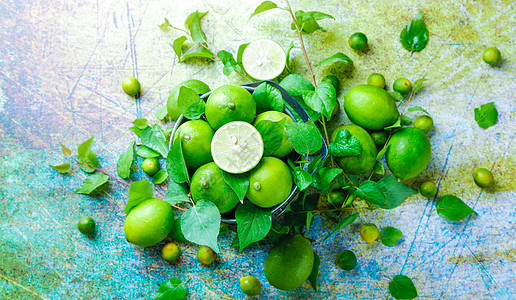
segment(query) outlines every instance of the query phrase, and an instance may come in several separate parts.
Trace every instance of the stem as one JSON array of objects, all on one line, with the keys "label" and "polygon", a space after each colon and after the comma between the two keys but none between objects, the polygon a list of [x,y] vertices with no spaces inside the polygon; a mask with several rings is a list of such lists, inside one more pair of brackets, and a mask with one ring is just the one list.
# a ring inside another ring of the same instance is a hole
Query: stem
[{"label": "stem", "polygon": [[407,106],[414,94],[413,89],[412,89],[411,93],[408,98],[404,105],[404,106],[400,114],[400,116],[403,115],[404,111],[405,110]]},{"label": "stem", "polygon": [[[329,147],[330,143],[326,126],[325,115],[321,116],[321,122],[323,126],[323,128],[325,135],[326,143]],[[332,168],[335,167],[334,160],[333,161],[333,156],[330,155],[330,159]]]},{"label": "stem", "polygon": [[119,183],[123,184],[127,186],[130,186],[130,184],[124,181],[120,180],[117,178],[111,175],[105,171],[99,168],[89,165],[90,164],[80,162],[74,158],[72,158],[75,162],[81,165],[87,166],[96,170],[108,176],[113,180]]},{"label": "stem", "polygon": [[320,212],[339,211],[353,210],[364,209],[369,209],[364,207],[362,208],[349,207],[345,207],[343,208],[325,209],[313,210],[294,212],[287,213],[282,215],[282,216],[286,216],[290,215],[306,213],[311,212]]}]

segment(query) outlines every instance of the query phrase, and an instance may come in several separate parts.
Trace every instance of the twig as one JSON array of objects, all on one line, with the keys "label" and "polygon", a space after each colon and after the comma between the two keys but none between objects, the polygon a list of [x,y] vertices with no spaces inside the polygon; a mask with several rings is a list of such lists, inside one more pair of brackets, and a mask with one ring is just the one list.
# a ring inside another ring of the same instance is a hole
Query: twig
[{"label": "twig", "polygon": [[[328,147],[330,144],[325,119],[325,115],[321,116],[321,122],[323,126],[323,128],[325,135],[326,143]],[[334,162],[333,157],[334,156],[330,155],[331,168],[335,167],[335,163]]]},{"label": "twig", "polygon": [[108,176],[113,180],[119,183],[123,184],[127,186],[130,186],[130,184],[115,177],[105,171],[101,169],[90,165],[86,163],[79,162],[77,159],[73,158],[72,158],[74,161],[80,165],[83,165],[94,169]]}]

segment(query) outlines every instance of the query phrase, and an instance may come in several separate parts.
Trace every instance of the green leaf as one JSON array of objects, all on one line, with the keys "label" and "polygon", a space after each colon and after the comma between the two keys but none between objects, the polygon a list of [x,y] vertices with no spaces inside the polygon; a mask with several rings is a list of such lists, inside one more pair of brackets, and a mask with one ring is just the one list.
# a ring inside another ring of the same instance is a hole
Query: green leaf
[{"label": "green leaf", "polygon": [[166,105],[161,107],[156,111],[155,115],[156,119],[162,121],[167,117],[167,113],[168,114]]},{"label": "green leaf", "polygon": [[71,156],[71,150],[65,146],[61,143],[58,144],[62,147],[61,148],[63,155],[68,157]]},{"label": "green leaf", "polygon": [[423,86],[425,81],[427,81],[427,79],[423,77],[415,81],[413,87],[413,92],[414,94],[420,90],[421,90]]},{"label": "green leaf", "polygon": [[391,91],[387,93],[397,102],[401,101],[403,99],[403,95],[400,93],[396,91]]},{"label": "green leaf", "polygon": [[302,154],[313,154],[319,150],[322,146],[322,138],[320,133],[316,126],[310,121],[306,123],[298,122],[286,122],[285,125],[287,135],[292,143],[294,148],[297,153]]},{"label": "green leaf", "polygon": [[294,167],[291,171],[294,181],[299,190],[302,191],[306,190],[309,187],[313,180],[312,175],[301,167],[297,166],[299,167]]},{"label": "green leaf", "polygon": [[387,209],[391,209],[400,206],[403,201],[408,197],[412,195],[417,193],[417,191],[396,180],[393,176],[382,177],[378,184],[385,197],[385,201],[372,201],[372,203],[382,208]]},{"label": "green leaf", "polygon": [[192,52],[187,54],[182,57],[181,61],[185,61],[186,59],[195,58],[204,58],[213,59],[213,53],[208,50],[204,48],[201,48],[200,50],[196,52]]},{"label": "green leaf", "polygon": [[167,157],[166,162],[166,169],[170,178],[175,182],[178,183],[190,182],[188,171],[186,165],[183,154],[182,145],[180,138],[180,133],[174,136],[173,143]]},{"label": "green leaf", "polygon": [[223,74],[227,76],[228,76],[234,71],[238,73],[242,73],[242,68],[234,58],[232,54],[226,50],[222,50],[217,53],[217,54],[224,66],[223,69]]},{"label": "green leaf", "polygon": [[400,41],[403,47],[407,50],[411,52],[415,51],[419,52],[423,50],[427,44],[429,39],[429,34],[421,13],[420,11],[417,16],[401,31],[400,36]]},{"label": "green leaf", "polygon": [[395,128],[400,128],[401,126],[401,115],[396,121],[395,123],[389,126],[385,127],[384,126],[384,130],[387,130]]},{"label": "green leaf", "polygon": [[185,284],[178,278],[173,277],[169,280],[164,282],[160,285],[156,295],[155,300],[181,300],[185,298],[187,293],[187,288]]},{"label": "green leaf", "polygon": [[338,132],[334,143],[333,141],[329,146],[329,154],[333,156],[354,156],[362,154],[362,147],[358,139],[351,134],[347,129],[343,129]]},{"label": "green leaf", "polygon": [[283,140],[283,136],[285,128],[286,119],[279,120],[281,121],[276,122],[268,120],[262,120],[258,122],[255,126],[258,131],[263,139],[264,146],[264,150],[263,157],[268,156],[274,153],[280,147]]},{"label": "green leaf", "polygon": [[95,172],[95,169],[91,167],[98,167],[99,164],[95,154],[91,150],[92,145],[94,140],[94,136],[92,136],[92,137],[78,146],[78,160],[80,163],[84,163],[90,165],[90,166],[79,164],[79,166],[83,171],[87,173],[91,173]]},{"label": "green leaf", "polygon": [[412,123],[414,119],[405,115],[401,115],[400,118],[400,123],[402,126],[411,124]]},{"label": "green leaf", "polygon": [[402,236],[402,232],[400,230],[393,227],[386,227],[381,229],[380,234],[381,242],[386,246],[392,247],[397,245]]},{"label": "green leaf", "polygon": [[314,87],[312,83],[301,76],[297,74],[289,74],[283,79],[281,81],[279,85],[287,91],[290,95],[295,96],[302,96],[304,90],[305,91],[314,91]]},{"label": "green leaf", "polygon": [[142,132],[145,128],[149,127],[148,122],[145,118],[141,118],[133,121],[134,126],[129,128],[131,130],[139,137],[140,137]]},{"label": "green leaf", "polygon": [[245,43],[240,45],[237,53],[237,61],[241,66],[242,64],[242,59],[243,53],[246,48],[249,44],[250,43]]},{"label": "green leaf", "polygon": [[476,212],[462,201],[461,199],[453,195],[445,195],[439,199],[436,203],[436,209],[439,216],[448,220],[453,221],[459,221]]},{"label": "green leaf", "polygon": [[218,253],[219,249],[217,243],[217,239],[220,228],[221,217],[217,206],[208,200],[201,200],[196,203],[196,206],[189,208],[181,217],[181,229],[185,238],[191,242],[201,245],[205,245],[211,248],[214,252]]},{"label": "green leaf", "polygon": [[185,238],[181,229],[181,217],[176,217],[178,218],[175,218],[173,227],[169,235],[172,240],[182,242],[189,243],[189,241]]},{"label": "green leaf", "polygon": [[335,233],[339,230],[343,229],[344,228],[355,221],[355,220],[359,215],[359,213],[355,213],[353,214],[348,216],[341,220],[331,233],[326,236],[323,240],[323,242],[325,241]]},{"label": "green leaf", "polygon": [[257,7],[253,13],[249,18],[250,19],[254,16],[265,11],[279,7],[273,2],[269,1],[264,1]]},{"label": "green leaf", "polygon": [[315,64],[315,66],[318,66],[330,64],[337,62],[338,62],[344,65],[352,64],[352,60],[346,55],[340,52],[337,53],[327,58],[322,60]]},{"label": "green leaf", "polygon": [[[321,118],[321,114],[315,111],[307,105],[301,96],[293,96],[306,112],[312,121],[316,121],[320,119]],[[297,113],[290,105],[287,101],[284,100],[284,105],[287,106],[292,113],[296,118],[297,120],[301,120],[301,118]]]},{"label": "green leaf", "polygon": [[48,165],[53,168],[58,172],[62,174],[66,173],[70,171],[71,167],[70,163],[62,163],[64,164],[56,165]]},{"label": "green leaf", "polygon": [[164,31],[168,31],[170,26],[171,26],[171,25],[168,19],[166,18],[164,18],[164,22],[162,24],[158,25],[159,28]]},{"label": "green leaf", "polygon": [[183,60],[182,59],[181,57],[183,53],[183,47],[184,43],[187,39],[186,36],[181,36],[173,41],[173,49],[177,56],[179,61]]},{"label": "green leaf", "polygon": [[318,170],[318,172],[320,177],[320,184],[319,188],[321,189],[321,193],[323,194],[327,193],[331,186],[333,181],[334,180],[341,174],[342,174],[343,170],[339,168],[334,168],[324,167]]},{"label": "green leaf", "polygon": [[313,220],[314,216],[315,216],[313,212],[307,212],[306,217],[306,231],[308,235],[309,231],[309,230]]},{"label": "green leaf", "polygon": [[245,201],[244,203],[238,206],[235,212],[235,218],[237,222],[237,232],[239,237],[240,247],[240,251],[250,244],[261,240],[266,237],[267,233],[270,231],[272,223],[272,214],[269,210],[260,208],[253,204],[249,201]]},{"label": "green leaf", "polygon": [[[311,11],[305,12],[301,10],[295,12],[295,17],[298,26],[300,30],[305,32],[309,34],[317,30],[326,31],[316,21],[328,18],[334,19],[334,17],[328,14],[322,13],[323,12]],[[291,27],[292,30],[296,30],[296,26],[292,22]]]},{"label": "green leaf", "polygon": [[290,68],[290,53],[293,48],[294,48],[294,44],[295,43],[291,42],[286,52],[286,66],[287,70],[289,73],[293,73],[291,69]]},{"label": "green leaf", "polygon": [[334,108],[336,104],[336,93],[335,89],[332,84],[326,82],[322,82],[316,87],[315,91],[303,91],[302,94],[303,99],[307,105],[315,111],[323,114],[329,120],[331,117]]},{"label": "green leaf", "polygon": [[256,103],[257,109],[257,115],[265,111],[275,110],[276,111],[282,112],[284,108],[283,103],[283,98],[279,90],[264,82],[257,87],[254,91],[252,95]]},{"label": "green leaf", "polygon": [[250,172],[243,173],[239,174],[234,174],[221,170],[222,175],[224,180],[231,188],[237,195],[241,202],[244,198],[246,194],[249,187],[250,181]]},{"label": "green leaf", "polygon": [[484,104],[479,108],[475,108],[474,110],[474,114],[475,120],[480,127],[484,129],[486,129],[496,124],[498,119],[498,112],[494,104],[494,102],[489,102],[491,103]]},{"label": "green leaf", "polygon": [[427,111],[423,108],[420,106],[415,106],[408,109],[409,112],[418,111],[424,112],[425,114],[430,115],[428,111]]},{"label": "green leaf", "polygon": [[196,91],[188,87],[184,86],[180,86],[178,96],[178,108],[181,114],[182,114],[187,118],[192,120],[200,118],[203,113],[204,115],[206,104],[200,97]]},{"label": "green leaf", "polygon": [[376,161],[374,166],[373,169],[374,173],[381,175],[384,175],[385,173],[385,169],[383,165],[380,161]]},{"label": "green leaf", "polygon": [[117,163],[117,172],[120,177],[124,179],[125,179],[129,178],[130,172],[134,157],[134,148],[135,142],[133,141],[128,148],[125,153],[122,154],[119,159]]},{"label": "green leaf", "polygon": [[158,172],[153,175],[153,183],[158,185],[163,183],[164,182],[165,182],[168,177],[168,174],[166,170],[159,170]]},{"label": "green leaf", "polygon": [[98,188],[108,182],[109,178],[110,177],[105,174],[101,173],[97,173],[87,177],[87,178],[81,187],[74,191],[76,193],[85,194],[89,194],[96,190]]},{"label": "green leaf", "polygon": [[384,206],[385,201],[386,203],[386,197],[380,187],[378,183],[370,180],[366,180],[361,182],[359,188],[353,193],[357,196],[369,202],[374,204],[379,203]]},{"label": "green leaf", "polygon": [[139,181],[134,181],[130,184],[129,191],[129,197],[126,205],[124,209],[124,213],[127,214],[135,207],[145,201],[153,198],[153,190],[152,186],[148,180],[144,179]]},{"label": "green leaf", "polygon": [[194,42],[199,44],[203,43],[207,43],[207,40],[205,34],[202,29],[201,26],[201,19],[200,15],[198,11],[196,11],[193,15],[191,22],[188,27],[190,30],[191,37]]},{"label": "green leaf", "polygon": [[195,15],[198,14],[199,18],[202,19],[208,12],[209,11],[204,12],[200,12],[196,11],[196,12],[190,14],[186,19],[184,24],[186,28],[189,28],[193,20]]},{"label": "green leaf", "polygon": [[411,279],[406,276],[402,275],[395,275],[389,284],[389,291],[392,297],[399,299],[412,299],[417,297],[418,295],[417,291]]},{"label": "green leaf", "polygon": [[388,144],[384,146],[378,153],[376,157],[377,162],[378,161],[382,159],[382,158],[385,154],[389,146],[389,144]]},{"label": "green leaf", "polygon": [[143,145],[159,153],[162,157],[167,157],[168,151],[168,147],[166,143],[166,138],[162,129],[156,124],[151,127],[150,126],[144,129],[141,134],[140,137]]},{"label": "green leaf", "polygon": [[319,271],[320,262],[320,258],[316,252],[314,252],[314,262],[313,267],[311,273],[308,278],[308,280],[312,288],[316,293],[317,291],[317,279]]},{"label": "green leaf", "polygon": [[159,157],[160,155],[159,153],[143,145],[139,147],[140,148],[136,151],[136,155],[143,158],[150,158]]},{"label": "green leaf", "polygon": [[188,197],[189,190],[187,185],[183,183],[170,182],[167,193],[163,199],[163,201],[164,201],[172,205],[176,205],[184,202],[188,202],[190,201]]}]

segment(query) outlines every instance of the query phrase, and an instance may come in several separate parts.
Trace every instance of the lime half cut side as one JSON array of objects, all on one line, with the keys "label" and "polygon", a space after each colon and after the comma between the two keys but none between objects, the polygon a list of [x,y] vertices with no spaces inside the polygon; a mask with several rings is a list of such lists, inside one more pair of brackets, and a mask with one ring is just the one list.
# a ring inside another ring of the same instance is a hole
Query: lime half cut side
[{"label": "lime half cut side", "polygon": [[242,61],[243,66],[248,75],[258,80],[269,80],[278,77],[284,70],[286,62],[286,56],[285,52],[279,44],[274,41],[267,39],[260,39],[250,43],[243,52]]},{"label": "lime half cut side", "polygon": [[247,172],[256,166],[262,158],[264,147],[263,141],[261,136],[257,129],[250,124],[245,122],[238,121],[228,123],[219,128],[213,137],[211,145],[212,158],[218,167],[227,172],[235,174]]}]

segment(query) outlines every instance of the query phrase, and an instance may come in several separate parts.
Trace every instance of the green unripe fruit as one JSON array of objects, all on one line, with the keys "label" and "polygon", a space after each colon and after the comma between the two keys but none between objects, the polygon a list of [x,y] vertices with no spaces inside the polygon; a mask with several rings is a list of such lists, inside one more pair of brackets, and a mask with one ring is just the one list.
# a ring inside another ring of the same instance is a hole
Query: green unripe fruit
[{"label": "green unripe fruit", "polygon": [[136,78],[128,76],[123,79],[122,84],[122,88],[125,93],[130,96],[135,96],[140,93],[140,91],[141,87],[139,82]]},{"label": "green unripe fruit", "polygon": [[437,193],[437,186],[432,182],[429,181],[422,183],[420,187],[420,194],[424,197],[429,198],[433,198]]},{"label": "green unripe fruit", "polygon": [[386,84],[385,77],[382,75],[378,73],[374,73],[370,75],[367,80],[367,84],[371,85],[376,86],[383,89],[384,88]]},{"label": "green unripe fruit", "polygon": [[85,217],[80,219],[77,225],[78,230],[83,234],[93,234],[95,230],[95,225],[96,225],[93,219],[89,217]]},{"label": "green unripe fruit", "polygon": [[425,133],[425,134],[429,132],[433,127],[434,123],[433,124],[433,120],[430,116],[426,115],[422,115],[417,118],[416,119],[414,122],[414,127],[419,129]]},{"label": "green unripe fruit", "polygon": [[355,50],[363,50],[367,48],[368,44],[368,40],[365,34],[361,33],[362,32],[358,32],[351,35],[348,41],[350,47]]},{"label": "green unripe fruit", "polygon": [[339,90],[340,84],[339,79],[334,75],[328,75],[324,77],[321,82],[325,82],[329,83],[334,87],[336,92]]},{"label": "green unripe fruit", "polygon": [[490,47],[486,49],[483,54],[483,61],[493,66],[497,64],[501,61],[501,52],[495,47]]},{"label": "green unripe fruit", "polygon": [[374,242],[378,237],[380,232],[379,231],[378,227],[374,224],[370,223],[366,224],[365,224],[360,227],[360,234],[362,238],[365,242],[370,243]]},{"label": "green unripe fruit", "polygon": [[380,131],[374,131],[370,133],[371,136],[375,144],[380,147],[383,147],[387,141],[388,137],[388,132],[387,132],[383,130],[378,130]]},{"label": "green unripe fruit", "polygon": [[198,250],[197,254],[197,258],[200,263],[204,265],[208,265],[212,263],[216,258],[217,255],[210,247],[206,246],[201,246]]},{"label": "green unripe fruit", "polygon": [[169,243],[164,246],[163,247],[161,253],[163,259],[168,262],[173,262],[178,259],[179,255],[180,257],[181,252],[177,244],[173,243]]},{"label": "green unripe fruit", "polygon": [[255,297],[259,295],[261,291],[261,285],[260,281],[256,278],[252,276],[245,276],[240,278],[240,287],[243,292],[249,297]]},{"label": "green unripe fruit", "polygon": [[393,84],[393,90],[398,92],[403,95],[404,95],[411,91],[412,90],[412,86],[411,82],[407,79],[403,77],[399,77],[401,78],[396,79]]},{"label": "green unripe fruit", "polygon": [[494,177],[492,173],[492,172],[487,169],[483,168],[478,168],[473,171],[473,178],[477,186],[481,187],[482,188],[487,188],[494,184]]},{"label": "green unripe fruit", "polygon": [[142,168],[145,173],[150,176],[153,176],[156,172],[160,170],[160,164],[158,159],[156,158],[147,158],[143,161],[142,166]]},{"label": "green unripe fruit", "polygon": [[356,255],[351,251],[349,250],[343,250],[343,251],[339,253],[335,261],[335,264],[340,268],[347,271],[353,270],[356,267],[357,263]]}]

